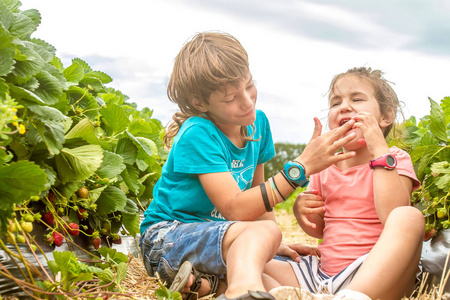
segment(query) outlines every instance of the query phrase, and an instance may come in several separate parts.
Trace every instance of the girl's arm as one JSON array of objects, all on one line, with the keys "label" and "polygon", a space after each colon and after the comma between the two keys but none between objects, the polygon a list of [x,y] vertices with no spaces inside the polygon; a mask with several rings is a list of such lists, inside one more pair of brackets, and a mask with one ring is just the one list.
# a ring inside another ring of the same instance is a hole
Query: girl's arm
[{"label": "girl's arm", "polygon": [[[413,185],[413,181],[408,177],[399,175],[396,169],[392,170],[388,170],[383,168],[375,168],[373,174],[374,174],[373,179],[374,201],[376,210],[381,223],[384,224],[388,216],[393,209],[400,206],[407,206],[411,204],[410,202]],[[389,152],[389,148],[387,151],[376,157],[378,157]]]}]

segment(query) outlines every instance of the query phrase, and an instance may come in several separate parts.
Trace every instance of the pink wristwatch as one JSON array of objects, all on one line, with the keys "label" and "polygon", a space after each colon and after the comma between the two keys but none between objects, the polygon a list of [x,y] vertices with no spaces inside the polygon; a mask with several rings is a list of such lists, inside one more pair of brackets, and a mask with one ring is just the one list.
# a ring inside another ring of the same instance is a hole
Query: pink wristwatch
[{"label": "pink wristwatch", "polygon": [[374,169],[376,167],[384,167],[385,169],[392,170],[396,167],[397,163],[396,157],[392,154],[388,153],[376,159],[372,160],[370,160],[369,164],[370,168]]}]

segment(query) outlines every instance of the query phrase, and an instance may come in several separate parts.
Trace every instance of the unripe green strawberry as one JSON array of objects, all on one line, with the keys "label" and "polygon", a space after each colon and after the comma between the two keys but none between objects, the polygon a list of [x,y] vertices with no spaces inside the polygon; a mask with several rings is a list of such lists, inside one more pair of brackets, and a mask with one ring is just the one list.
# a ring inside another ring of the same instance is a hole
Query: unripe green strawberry
[{"label": "unripe green strawberry", "polygon": [[7,227],[8,232],[12,233],[16,233],[18,230],[17,226],[15,222],[11,220],[9,220],[9,224],[8,229]]},{"label": "unripe green strawberry", "polygon": [[24,231],[29,233],[33,230],[33,226],[32,222],[25,222],[27,221],[23,222],[23,220],[20,224],[21,226]]},{"label": "unripe green strawberry", "polygon": [[446,211],[442,209],[439,209],[437,212],[437,217],[440,219],[445,217],[446,215]]},{"label": "unripe green strawberry", "polygon": [[17,242],[20,243],[25,243],[26,241],[23,235],[18,234],[16,238]]},{"label": "unripe green strawberry", "polygon": [[22,220],[26,221],[27,222],[32,222],[34,221],[34,217],[30,214],[26,214],[22,216]]},{"label": "unripe green strawberry", "polygon": [[16,238],[16,237],[13,233],[9,232],[8,231],[6,241],[11,244],[15,244]]}]

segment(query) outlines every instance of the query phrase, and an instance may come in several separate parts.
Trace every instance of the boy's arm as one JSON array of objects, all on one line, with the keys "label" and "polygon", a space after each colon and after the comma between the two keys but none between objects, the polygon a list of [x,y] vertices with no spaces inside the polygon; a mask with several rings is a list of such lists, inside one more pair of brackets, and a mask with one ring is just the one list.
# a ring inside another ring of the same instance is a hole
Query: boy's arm
[{"label": "boy's arm", "polygon": [[[264,182],[264,164],[259,164],[255,169],[255,171],[252,184],[252,189],[253,187],[257,187],[259,188],[260,183]],[[267,212],[262,215],[262,216],[257,219],[259,220],[271,220],[275,222],[276,222],[275,213],[274,215],[273,209],[271,212]]]}]

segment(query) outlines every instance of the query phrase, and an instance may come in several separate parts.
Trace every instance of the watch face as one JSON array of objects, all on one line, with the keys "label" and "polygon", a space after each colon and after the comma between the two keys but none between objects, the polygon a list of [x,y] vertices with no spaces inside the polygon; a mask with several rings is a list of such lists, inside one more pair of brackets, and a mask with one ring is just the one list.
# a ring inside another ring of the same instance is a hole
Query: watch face
[{"label": "watch face", "polygon": [[300,169],[297,167],[293,166],[289,168],[288,173],[289,177],[295,180],[296,179],[300,177],[301,173]]},{"label": "watch face", "polygon": [[395,164],[395,160],[393,156],[389,155],[387,156],[386,157],[386,162],[389,166],[393,166]]}]

